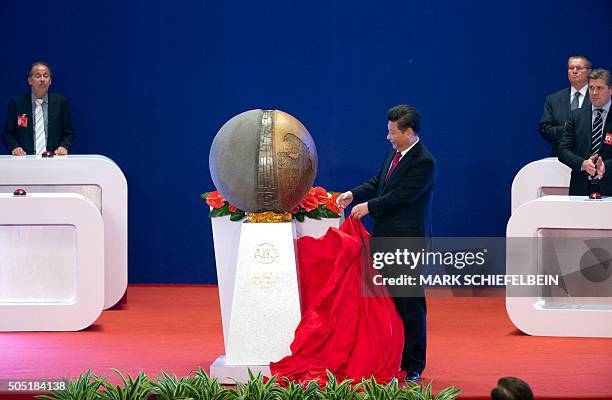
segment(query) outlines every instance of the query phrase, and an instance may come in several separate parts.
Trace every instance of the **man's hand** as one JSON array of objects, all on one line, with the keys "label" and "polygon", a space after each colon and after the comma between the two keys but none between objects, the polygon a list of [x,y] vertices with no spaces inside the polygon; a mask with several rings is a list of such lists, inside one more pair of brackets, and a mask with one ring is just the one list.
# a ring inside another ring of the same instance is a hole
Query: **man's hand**
[{"label": "man's hand", "polygon": [[605,164],[600,155],[597,160],[596,166],[598,178],[601,179],[602,179],[605,173]]},{"label": "man's hand", "polygon": [[63,155],[67,155],[68,154],[68,150],[65,148],[61,146],[54,151],[54,154],[59,156]]},{"label": "man's hand", "polygon": [[597,162],[598,156],[599,155],[595,154],[588,159],[583,161],[581,167],[581,171],[586,171],[589,175],[594,176],[597,171],[595,163]]},{"label": "man's hand", "polygon": [[364,216],[370,213],[369,212],[369,211],[367,202],[364,202],[357,205],[352,208],[351,213],[352,216],[358,219],[360,219]]},{"label": "man's hand", "polygon": [[11,154],[14,156],[25,156],[26,154],[22,147],[16,147],[16,148],[12,150]]},{"label": "man's hand", "polygon": [[337,199],[336,198],[336,202],[340,207],[345,208],[353,201],[353,195],[351,191],[347,191],[339,195]]}]

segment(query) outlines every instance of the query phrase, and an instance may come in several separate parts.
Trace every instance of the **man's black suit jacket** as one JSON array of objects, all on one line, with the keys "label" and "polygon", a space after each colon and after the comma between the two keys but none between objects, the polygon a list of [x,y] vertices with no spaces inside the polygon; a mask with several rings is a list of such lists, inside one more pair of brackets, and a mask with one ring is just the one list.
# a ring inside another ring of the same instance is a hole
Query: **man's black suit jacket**
[{"label": "man's black suit jacket", "polygon": [[[547,96],[544,107],[544,111],[540,121],[539,128],[541,136],[552,145],[551,156],[558,156],[558,147],[564,132],[566,123],[569,119],[571,111],[570,101],[571,93],[571,88],[566,88]],[[592,108],[587,89],[586,95],[581,108]]]},{"label": "man's black suit jacket", "polygon": [[[22,147],[27,154],[35,154],[31,92],[30,92],[17,96],[10,100],[6,117],[4,130],[2,134],[2,141],[10,154],[16,147]],[[60,146],[70,150],[73,138],[73,130],[69,106],[65,97],[55,93],[48,93],[47,151],[54,151]],[[26,127],[18,126],[18,116],[26,115],[28,121]]]},{"label": "man's black suit jacket", "polygon": [[370,216],[374,220],[373,237],[426,237],[431,236],[431,206],[432,194],[435,183],[435,160],[427,148],[419,140],[401,159],[394,171],[385,183],[385,178],[396,150],[389,151],[377,175],[367,182],[351,190],[355,204],[367,201]]},{"label": "man's black suit jacket", "polygon": [[[571,168],[570,195],[587,195],[588,187],[588,174],[580,170],[583,161],[591,156],[592,152],[592,107],[591,106],[575,110],[571,113],[559,146],[559,160]],[[605,173],[603,178],[600,183],[600,189],[603,196],[612,196],[612,144],[607,144],[604,142],[598,153],[604,161],[605,165]],[[605,140],[606,133],[612,133],[612,119],[609,112],[604,125],[603,135]]]}]

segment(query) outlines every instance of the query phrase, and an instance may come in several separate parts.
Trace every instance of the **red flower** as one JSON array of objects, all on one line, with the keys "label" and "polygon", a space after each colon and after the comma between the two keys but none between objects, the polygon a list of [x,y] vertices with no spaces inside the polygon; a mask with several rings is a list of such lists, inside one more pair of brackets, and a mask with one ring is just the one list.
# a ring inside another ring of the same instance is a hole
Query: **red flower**
[{"label": "red flower", "polygon": [[224,197],[217,191],[213,191],[215,192],[210,192],[206,198],[206,201],[208,205],[216,209],[216,208],[220,208],[224,206],[225,202],[225,201]]},{"label": "red flower", "polygon": [[289,213],[293,214],[297,214],[299,212],[300,208],[300,206],[298,205],[293,208],[289,210]]},{"label": "red flower", "polygon": [[328,194],[326,190],[324,188],[320,187],[314,187],[309,190],[309,194],[311,194],[316,197],[316,198],[320,204],[326,204],[324,203],[328,201]]},{"label": "red flower", "polygon": [[341,210],[340,206],[336,203],[337,198],[339,197],[340,193],[333,193],[329,199],[325,202],[324,203],[327,208],[328,209],[332,212],[337,213],[335,214],[340,214]]},{"label": "red flower", "polygon": [[229,206],[229,212],[232,213],[236,212],[238,208],[234,205],[230,203]]},{"label": "red flower", "polygon": [[315,195],[310,193],[310,190],[309,192],[304,199],[300,202],[299,206],[304,208],[307,212],[309,212],[317,208],[319,204],[319,202]]}]

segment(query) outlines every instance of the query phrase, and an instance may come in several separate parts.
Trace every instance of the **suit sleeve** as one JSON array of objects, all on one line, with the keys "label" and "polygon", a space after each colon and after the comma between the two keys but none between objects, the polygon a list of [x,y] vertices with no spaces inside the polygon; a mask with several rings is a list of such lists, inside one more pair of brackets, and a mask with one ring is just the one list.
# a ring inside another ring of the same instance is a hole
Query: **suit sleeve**
[{"label": "suit sleeve", "polygon": [[612,159],[607,159],[609,160],[604,160],[605,169],[604,176],[610,176],[607,174],[612,174]]},{"label": "suit sleeve", "polygon": [[559,161],[560,161],[569,167],[574,171],[579,172],[581,168],[584,159],[576,154],[571,150],[575,148],[576,140],[576,125],[575,114],[573,111],[567,123],[559,145],[558,156]]},{"label": "suit sleeve", "polygon": [[65,100],[62,105],[61,117],[62,125],[61,136],[58,147],[63,147],[70,151],[73,140],[73,136],[74,136],[69,104],[67,100]]},{"label": "suit sleeve", "polygon": [[353,204],[358,204],[369,200],[373,198],[377,195],[380,182],[379,178],[381,175],[386,162],[386,159],[384,159],[377,175],[372,177],[371,179],[364,183],[350,190],[353,195]]},{"label": "suit sleeve", "polygon": [[369,200],[373,198],[377,195],[379,183],[379,179],[378,175],[371,178],[371,179],[366,182],[350,190],[353,194],[353,203],[358,204]]},{"label": "suit sleeve", "polygon": [[563,135],[564,131],[564,125],[559,125],[558,121],[555,120],[553,114],[553,108],[551,96],[547,96],[542,117],[539,124],[539,128],[540,134],[545,140],[554,145],[559,143]]},{"label": "suit sleeve", "polygon": [[6,117],[5,122],[4,130],[2,134],[2,141],[10,154],[15,148],[20,147],[20,146],[17,140],[16,133],[16,122],[15,120],[17,113],[15,102],[12,99],[9,103]]},{"label": "suit sleeve", "polygon": [[400,185],[382,196],[376,197],[368,201],[368,208],[369,212],[373,217],[377,217],[391,210],[408,205],[427,191],[433,185],[435,174],[435,165],[432,159],[416,160],[413,167],[409,168]]}]

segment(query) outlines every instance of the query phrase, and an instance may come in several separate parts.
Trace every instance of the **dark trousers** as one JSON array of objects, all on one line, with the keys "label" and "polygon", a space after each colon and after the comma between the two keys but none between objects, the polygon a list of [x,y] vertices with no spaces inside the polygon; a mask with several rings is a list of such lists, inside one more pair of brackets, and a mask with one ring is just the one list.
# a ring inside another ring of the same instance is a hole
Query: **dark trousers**
[{"label": "dark trousers", "polygon": [[425,297],[392,297],[404,326],[404,333],[405,339],[402,357],[401,366],[403,370],[422,373],[426,364],[426,315],[427,309]]},{"label": "dark trousers", "polygon": [[[401,364],[402,369],[406,371],[422,373],[426,364],[426,317],[427,309],[424,288],[418,284],[414,286],[400,286],[388,285],[387,289],[394,302],[404,327],[404,334],[405,338]],[[371,243],[371,252],[387,252],[394,253],[396,249],[407,249],[417,252],[427,247],[424,238],[402,238],[399,242],[388,238],[373,237]],[[419,276],[422,271],[421,266],[411,269],[405,266],[387,265],[379,272],[385,277],[394,278],[405,276],[413,276],[416,282],[419,282]]]}]

